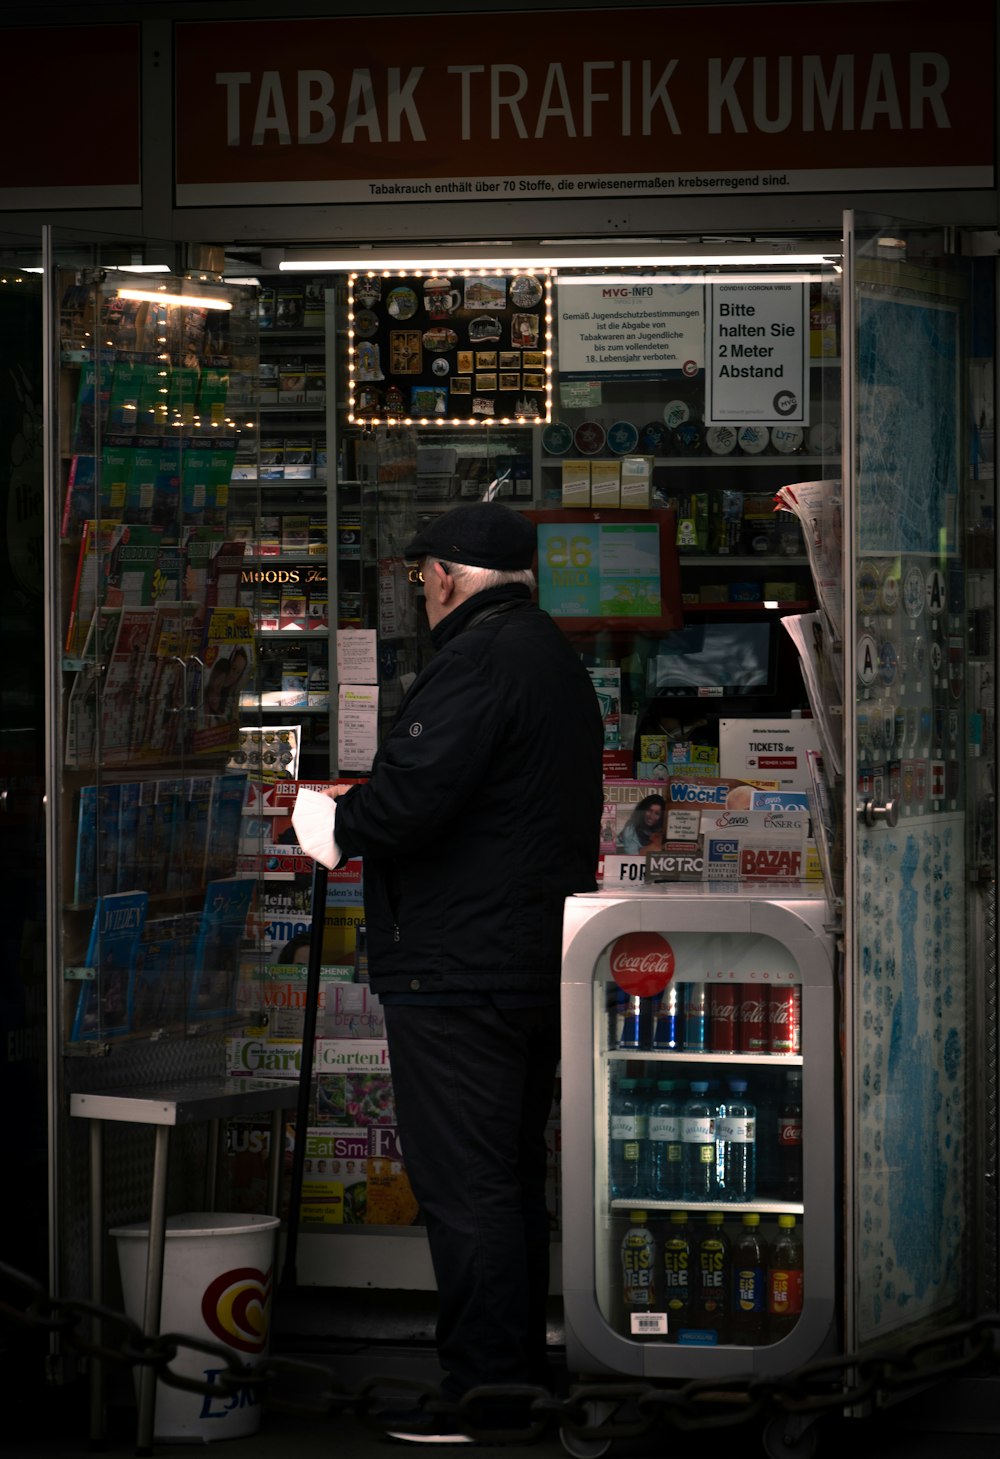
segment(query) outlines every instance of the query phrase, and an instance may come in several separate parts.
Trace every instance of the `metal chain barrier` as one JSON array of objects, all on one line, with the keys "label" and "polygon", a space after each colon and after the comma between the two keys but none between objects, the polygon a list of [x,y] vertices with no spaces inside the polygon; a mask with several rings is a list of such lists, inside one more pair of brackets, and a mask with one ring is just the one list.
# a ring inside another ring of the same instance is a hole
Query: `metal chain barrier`
[{"label": "metal chain barrier", "polygon": [[[124,1313],[82,1300],[51,1298],[41,1282],[0,1261],[0,1316],[37,1332],[58,1335],[78,1353],[127,1367],[151,1367],[164,1384],[221,1399],[246,1388],[270,1411],[322,1418],[349,1412],[384,1433],[387,1402],[406,1407],[422,1406],[432,1415],[453,1417],[475,1438],[490,1438],[494,1443],[532,1442],[551,1425],[579,1439],[636,1439],[665,1423],[680,1431],[730,1428],[782,1414],[814,1419],[835,1411],[845,1412],[964,1373],[1000,1374],[1000,1313],[994,1312],[926,1334],[897,1349],[844,1354],[811,1362],[779,1378],[743,1377],[698,1380],[675,1386],[644,1381],[585,1381],[575,1384],[564,1398],[527,1385],[489,1385],[470,1390],[457,1404],[443,1399],[435,1386],[405,1377],[379,1376],[362,1381],[354,1391],[346,1388],[326,1365],[272,1356],[245,1367],[233,1349],[172,1332],[149,1338]],[[211,1359],[212,1379],[199,1380],[175,1374],[169,1366],[185,1348]],[[524,1415],[523,1424],[502,1430],[483,1422],[499,1401]]]}]

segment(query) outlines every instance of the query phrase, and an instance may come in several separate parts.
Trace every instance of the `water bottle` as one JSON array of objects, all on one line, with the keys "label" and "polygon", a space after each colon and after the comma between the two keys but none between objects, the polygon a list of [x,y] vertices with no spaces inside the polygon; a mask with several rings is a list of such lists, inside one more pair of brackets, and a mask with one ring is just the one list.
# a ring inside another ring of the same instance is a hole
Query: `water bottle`
[{"label": "water bottle", "polygon": [[610,1175],[611,1195],[613,1199],[633,1198],[637,1197],[640,1180],[640,1163],[639,1118],[636,1095],[636,1079],[622,1078],[612,1096],[610,1115]]},{"label": "water bottle", "polygon": [[690,1097],[682,1107],[681,1128],[683,1171],[683,1199],[691,1201],[713,1201],[717,1192],[716,1165],[716,1104],[708,1099],[708,1081],[693,1081],[690,1086]]},{"label": "water bottle", "polygon": [[649,1149],[649,1124],[652,1105],[657,1097],[657,1093],[654,1080],[650,1078],[638,1078],[636,1082],[636,1100],[637,1134],[639,1145],[639,1169],[637,1189],[642,1199],[647,1199],[649,1191],[651,1157]]},{"label": "water bottle", "polygon": [[758,1213],[743,1213],[741,1232],[734,1244],[732,1255],[733,1293],[731,1328],[733,1342],[740,1345],[758,1345],[764,1341],[767,1307],[767,1249],[759,1231],[760,1217]]},{"label": "water bottle", "polygon": [[771,1341],[778,1341],[794,1328],[802,1311],[803,1299],[803,1245],[796,1228],[795,1215],[783,1214],[778,1217],[778,1235],[771,1248],[768,1272],[768,1294],[769,1336]]},{"label": "water bottle", "polygon": [[756,1194],[756,1108],[746,1097],[747,1081],[740,1079],[729,1080],[729,1096],[720,1106],[716,1129],[718,1148],[717,1172],[720,1183],[720,1194],[726,1201],[751,1202]]},{"label": "water bottle", "polygon": [[692,1261],[691,1239],[687,1212],[673,1211],[663,1242],[663,1301],[667,1314],[667,1333],[669,1341],[678,1341],[680,1330],[690,1325]]},{"label": "water bottle", "polygon": [[680,1108],[674,1093],[677,1086],[675,1081],[658,1081],[656,1094],[650,1107],[648,1130],[649,1171],[648,1184],[651,1198],[659,1200],[673,1200],[681,1198],[683,1188],[680,1129]]},{"label": "water bottle", "polygon": [[630,1225],[622,1241],[620,1251],[623,1302],[626,1331],[633,1336],[644,1336],[643,1318],[656,1307],[656,1242],[647,1225],[647,1212],[638,1209],[630,1212]]}]

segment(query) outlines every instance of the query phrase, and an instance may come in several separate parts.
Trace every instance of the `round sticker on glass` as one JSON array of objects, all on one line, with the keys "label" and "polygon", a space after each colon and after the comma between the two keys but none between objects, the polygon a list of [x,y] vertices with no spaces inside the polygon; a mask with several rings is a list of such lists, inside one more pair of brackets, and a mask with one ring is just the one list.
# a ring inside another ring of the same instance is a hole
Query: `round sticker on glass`
[{"label": "round sticker on glass", "polygon": [[555,455],[562,455],[569,451],[573,443],[573,433],[569,426],[560,422],[553,422],[544,428],[541,439],[543,448],[546,452]]},{"label": "round sticker on glass", "polygon": [[675,957],[671,944],[660,934],[644,930],[623,934],[610,946],[609,959],[611,974],[618,986],[628,993],[644,997],[652,996],[662,991],[673,978],[675,967]]}]

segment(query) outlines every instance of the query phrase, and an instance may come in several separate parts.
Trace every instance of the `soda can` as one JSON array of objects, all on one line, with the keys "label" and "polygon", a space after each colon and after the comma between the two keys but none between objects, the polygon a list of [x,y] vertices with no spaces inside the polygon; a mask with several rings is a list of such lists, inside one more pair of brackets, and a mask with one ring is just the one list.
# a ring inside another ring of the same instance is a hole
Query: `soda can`
[{"label": "soda can", "polygon": [[776,1054],[801,1054],[801,989],[797,984],[771,988],[769,1008],[769,1051]]},{"label": "soda can", "polygon": [[738,1007],[737,985],[730,983],[712,983],[709,989],[709,1051],[716,1053],[732,1053],[737,1051]]},{"label": "soda can", "polygon": [[684,1008],[684,1052],[705,1052],[707,1047],[707,997],[706,984],[702,982],[692,982],[685,985]]},{"label": "soda can", "polygon": [[671,981],[662,994],[654,1028],[653,1048],[657,1050],[678,1050],[682,1048],[682,1025],[680,999],[678,985]]},{"label": "soda can", "polygon": [[617,1008],[617,1033],[616,1044],[619,1049],[639,1049],[641,1045],[641,1029],[643,1009],[643,1000],[637,995],[621,993]]},{"label": "soda can", "polygon": [[737,984],[739,1051],[747,1053],[765,1053],[769,1051],[769,993],[768,984]]}]

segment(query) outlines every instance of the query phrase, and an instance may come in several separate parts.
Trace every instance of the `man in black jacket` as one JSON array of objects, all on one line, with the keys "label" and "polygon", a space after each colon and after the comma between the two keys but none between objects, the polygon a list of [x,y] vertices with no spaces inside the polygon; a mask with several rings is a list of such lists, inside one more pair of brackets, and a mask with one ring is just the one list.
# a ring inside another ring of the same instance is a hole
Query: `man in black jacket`
[{"label": "man in black jacket", "polygon": [[[551,619],[532,602],[534,529],[524,517],[497,502],[458,508],[432,521],[408,546],[406,555],[420,562],[435,656],[407,693],[365,784],[329,792],[337,799],[334,841],[344,855],[363,856],[370,983],[383,1003],[403,1157],[424,1216],[439,1293],[437,1339],[445,1397],[456,1400],[477,1384],[550,1384],[546,1353],[546,1300],[549,1282],[549,1223],[545,1197],[546,1131],[559,1055],[559,989],[562,915],[566,896],[594,888],[598,860],[603,730],[596,694],[579,658]],[[458,1424],[421,1414],[390,1429],[401,1440],[463,1442]],[[469,1417],[477,1426],[484,1411],[478,1404]]]}]

